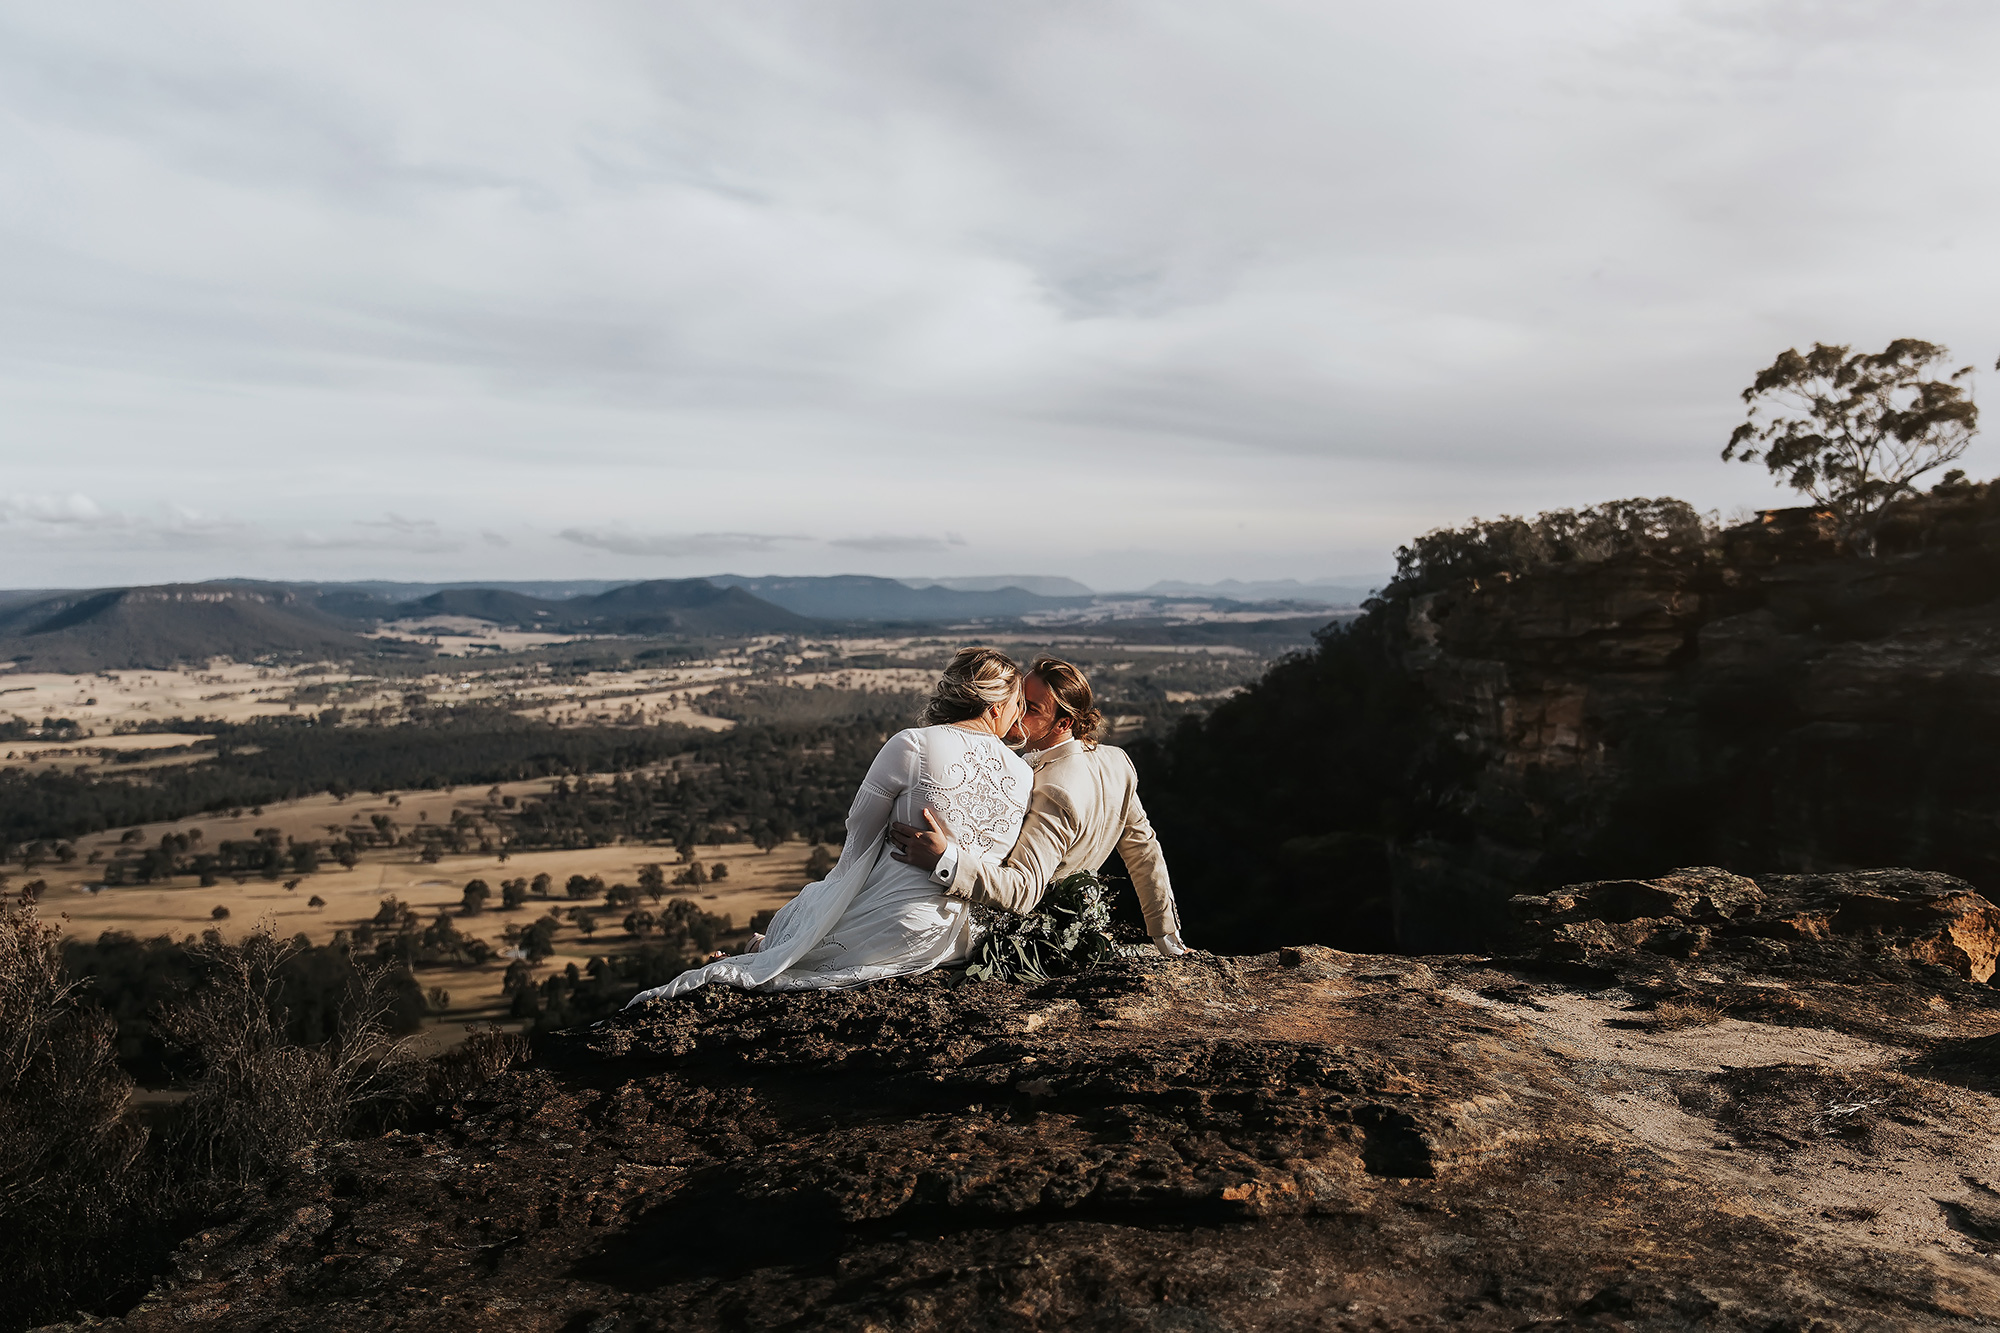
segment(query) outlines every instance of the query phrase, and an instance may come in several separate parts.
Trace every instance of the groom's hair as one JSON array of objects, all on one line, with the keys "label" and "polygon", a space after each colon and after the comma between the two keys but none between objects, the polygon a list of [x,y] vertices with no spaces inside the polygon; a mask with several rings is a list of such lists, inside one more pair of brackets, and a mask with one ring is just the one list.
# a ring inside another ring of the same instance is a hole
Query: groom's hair
[{"label": "groom's hair", "polygon": [[1093,691],[1084,673],[1072,663],[1045,655],[1034,662],[1029,671],[1050,691],[1059,719],[1069,719],[1072,737],[1090,746],[1095,746],[1098,731],[1103,721],[1102,715],[1094,705]]}]

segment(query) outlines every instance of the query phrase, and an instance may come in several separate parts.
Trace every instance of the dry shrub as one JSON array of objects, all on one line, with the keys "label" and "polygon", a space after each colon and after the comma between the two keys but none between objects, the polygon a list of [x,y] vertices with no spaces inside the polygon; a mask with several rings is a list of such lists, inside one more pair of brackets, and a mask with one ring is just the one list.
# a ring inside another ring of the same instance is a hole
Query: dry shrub
[{"label": "dry shrub", "polygon": [[328,969],[326,958],[299,958],[304,946],[260,930],[233,946],[214,933],[186,949],[194,980],[174,999],[151,1006],[153,1027],[193,1072],[189,1095],[161,1117],[151,1135],[128,1113],[133,1081],[118,1063],[117,1022],[90,997],[91,979],[72,980],[65,970],[59,934],[25,903],[0,909],[0,1273],[6,1274],[7,1298],[0,1302],[0,1333],[57,1320],[79,1309],[115,1313],[143,1294],[177,1242],[239,1196],[289,1168],[301,1151],[355,1128],[383,1128],[475,1091],[527,1052],[525,1039],[496,1029],[433,1061],[404,1061],[390,1033],[409,982],[389,968]]},{"label": "dry shrub", "polygon": [[530,1044],[525,1036],[493,1027],[471,1033],[463,1043],[424,1062],[423,1067],[425,1096],[433,1104],[448,1105],[486,1086],[512,1065],[527,1056]]},{"label": "dry shrub", "polygon": [[1654,1031],[1670,1031],[1715,1024],[1724,1020],[1727,1016],[1724,1010],[1712,1004],[1697,1000],[1668,1000],[1657,1003],[1646,1025]]},{"label": "dry shrub", "polygon": [[163,1157],[176,1186],[208,1202],[278,1170],[301,1149],[338,1135],[363,1108],[388,1093],[387,1057],[393,1053],[389,1022],[396,999],[387,969],[361,970],[340,1000],[332,1034],[317,1043],[297,1043],[289,1036],[290,1014],[281,997],[285,966],[301,948],[260,928],[233,947],[212,935],[194,949],[203,977],[184,998],[163,1007],[154,1022],[159,1033],[199,1069],[189,1096],[161,1130]]},{"label": "dry shrub", "polygon": [[6,1271],[10,1297],[0,1327],[68,1312],[69,1293],[104,1283],[117,1258],[105,1255],[105,1240],[120,1228],[146,1139],[144,1131],[122,1119],[133,1084],[117,1063],[116,1024],[61,969],[60,931],[40,921],[31,900],[0,908],[0,1271]]}]

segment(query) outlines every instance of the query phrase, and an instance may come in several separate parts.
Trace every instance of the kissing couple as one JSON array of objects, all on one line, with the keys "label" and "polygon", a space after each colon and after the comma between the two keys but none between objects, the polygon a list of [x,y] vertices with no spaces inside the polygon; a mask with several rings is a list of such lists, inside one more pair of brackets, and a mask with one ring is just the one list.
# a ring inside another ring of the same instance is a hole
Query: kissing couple
[{"label": "kissing couple", "polygon": [[890,736],[863,779],[846,820],[847,837],[838,862],[823,881],[807,885],[779,911],[751,952],[716,960],[635,996],[628,1006],[680,995],[712,982],[765,991],[843,988],[966,962],[978,941],[970,908],[976,903],[1018,912],[1032,911],[1051,881],[1077,871],[1096,871],[1116,849],[1130,875],[1156,948],[1170,958],[1186,951],[1163,855],[1137,794],[1136,771],[1123,751],[1094,739],[1102,721],[1084,673],[1072,664],[1044,656],[1025,672],[996,648],[960,649],[933,688],[920,725]]}]

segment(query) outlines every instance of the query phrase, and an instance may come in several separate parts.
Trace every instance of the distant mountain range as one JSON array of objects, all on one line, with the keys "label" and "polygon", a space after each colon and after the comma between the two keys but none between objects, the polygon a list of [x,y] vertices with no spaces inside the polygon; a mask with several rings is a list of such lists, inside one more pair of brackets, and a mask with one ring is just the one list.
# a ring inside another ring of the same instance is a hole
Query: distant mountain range
[{"label": "distant mountain range", "polygon": [[117,667],[162,667],[179,663],[201,663],[219,655],[244,660],[272,654],[338,656],[382,649],[357,635],[354,623],[323,610],[314,591],[278,585],[222,582],[113,589],[48,596],[0,608],[0,660],[11,659],[27,670],[78,672]]},{"label": "distant mountain range", "polygon": [[740,575],[710,576],[710,583],[742,589],[795,613],[820,619],[907,622],[1006,618],[1089,603],[1090,595],[1054,597],[1015,587],[960,589],[938,584],[916,587],[902,580],[862,576],[748,578]]},{"label": "distant mountain range", "polygon": [[1237,606],[1268,590],[1283,596],[1268,612],[1274,618],[1296,617],[1313,606],[1323,586],[1294,583],[1198,585],[1166,584],[1124,598],[1143,605],[1112,605],[1075,581],[1048,576],[995,576],[924,583],[866,576],[766,577],[722,576],[601,585],[589,581],[465,584],[326,583],[286,584],[237,580],[70,592],[0,592],[0,658],[28,670],[64,671],[156,667],[227,657],[242,661],[271,655],[329,657],[426,652],[420,644],[364,637],[379,624],[461,616],[503,627],[573,634],[692,638],[741,635],[827,633],[885,624],[914,625],[1030,620],[1043,625],[1155,614],[1149,599],[1206,600]]},{"label": "distant mountain range", "polygon": [[412,601],[388,601],[354,589],[233,582],[102,590],[42,597],[11,605],[0,603],[0,660],[12,659],[21,669],[59,671],[159,667],[226,657],[245,660],[276,654],[333,657],[424,652],[418,645],[362,637],[380,622],[460,615],[504,625],[558,632],[681,637],[799,632],[815,627],[815,622],[741,591],[694,578],[623,585],[594,595],[552,601],[501,589],[446,589]]},{"label": "distant mountain range", "polygon": [[911,579],[899,580],[914,588],[938,587],[967,592],[988,592],[1006,590],[1020,590],[1044,596],[1061,598],[1078,597],[1088,598],[1096,595],[1095,590],[1071,578],[1045,575],[991,575],[985,576],[932,579]]}]

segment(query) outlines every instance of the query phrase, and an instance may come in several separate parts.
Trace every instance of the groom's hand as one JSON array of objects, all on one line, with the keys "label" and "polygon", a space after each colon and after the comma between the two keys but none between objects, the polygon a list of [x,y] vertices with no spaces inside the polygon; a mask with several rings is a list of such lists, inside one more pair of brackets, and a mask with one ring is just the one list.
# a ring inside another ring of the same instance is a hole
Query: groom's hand
[{"label": "groom's hand", "polygon": [[926,871],[936,868],[948,844],[948,835],[932,811],[927,808],[921,812],[928,828],[892,822],[889,836],[898,849],[891,854],[894,859],[913,864]]}]

